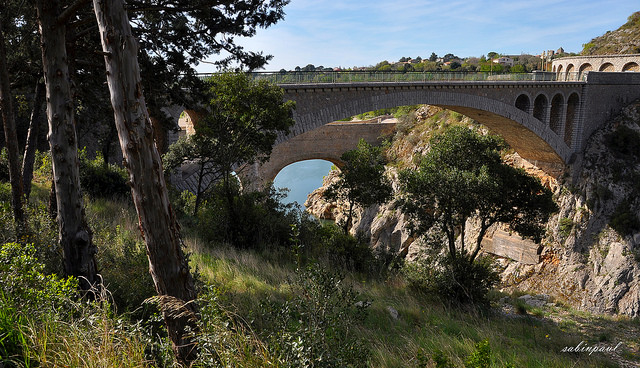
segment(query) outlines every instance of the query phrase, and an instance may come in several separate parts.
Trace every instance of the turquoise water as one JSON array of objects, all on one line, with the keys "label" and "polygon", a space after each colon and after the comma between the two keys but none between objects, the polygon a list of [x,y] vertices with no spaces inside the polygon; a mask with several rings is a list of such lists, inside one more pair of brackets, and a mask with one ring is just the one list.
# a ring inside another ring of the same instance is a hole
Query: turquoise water
[{"label": "turquoise water", "polygon": [[286,203],[298,202],[301,206],[303,206],[308,194],[322,185],[323,177],[327,175],[333,163],[323,160],[306,160],[289,165],[279,172],[274,181],[275,188],[287,188],[291,190],[283,201]]}]

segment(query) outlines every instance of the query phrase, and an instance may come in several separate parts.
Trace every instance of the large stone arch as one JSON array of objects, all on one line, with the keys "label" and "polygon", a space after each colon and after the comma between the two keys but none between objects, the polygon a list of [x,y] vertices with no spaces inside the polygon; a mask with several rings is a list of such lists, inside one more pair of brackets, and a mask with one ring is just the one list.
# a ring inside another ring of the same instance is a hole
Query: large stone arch
[{"label": "large stone arch", "polygon": [[[446,91],[440,91],[432,89],[408,89],[391,92],[387,91],[373,95],[364,95],[360,98],[342,99],[336,97],[335,104],[326,104],[322,107],[314,110],[309,109],[304,115],[293,114],[300,128],[293,135],[314,129],[328,122],[369,111],[406,105],[427,104],[437,106],[461,113],[477,121],[503,137],[507,143],[523,157],[533,162],[554,166],[561,165],[569,159],[570,150],[562,139],[540,120],[512,105],[486,97]],[[548,104],[548,99],[543,94],[545,101],[545,110]]]},{"label": "large stone arch", "polygon": [[272,181],[282,169],[291,164],[302,161],[316,159],[326,160],[340,168],[344,165],[341,157],[343,153],[356,147],[360,139],[364,139],[369,144],[379,144],[383,137],[392,135],[395,129],[396,123],[394,119],[390,121],[379,122],[375,121],[355,122],[334,122],[322,125],[314,129],[297,135],[275,145],[267,162],[243,167],[239,170],[243,186],[258,188],[262,185]]}]

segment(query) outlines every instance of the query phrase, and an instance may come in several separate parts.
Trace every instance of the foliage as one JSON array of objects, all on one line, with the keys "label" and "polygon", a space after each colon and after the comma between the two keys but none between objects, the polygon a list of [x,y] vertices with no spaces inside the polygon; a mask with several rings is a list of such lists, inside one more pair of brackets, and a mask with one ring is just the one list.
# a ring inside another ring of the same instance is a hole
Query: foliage
[{"label": "foliage", "polygon": [[[444,247],[447,259],[440,260],[443,270],[433,273],[433,282],[442,288],[442,293],[456,300],[483,301],[483,295],[493,283],[489,269],[481,265],[475,266],[474,261],[480,251],[482,239],[489,227],[497,223],[505,223],[514,231],[539,241],[544,231],[544,226],[549,215],[557,209],[549,189],[543,187],[539,180],[528,175],[521,169],[514,168],[502,162],[500,154],[507,146],[498,136],[481,135],[466,127],[454,126],[430,139],[430,149],[421,160],[417,170],[403,170],[399,175],[403,194],[400,200],[403,212],[408,215],[410,222],[409,227],[415,235],[422,236],[430,233],[442,234],[447,243],[433,242],[433,246],[438,250]],[[465,241],[467,220],[475,219],[480,228],[473,244],[467,246]],[[489,278],[485,283],[481,277]]]},{"label": "foliage", "polygon": [[14,361],[19,360],[28,365],[30,359],[23,351],[28,348],[28,339],[26,331],[28,327],[28,320],[42,320],[50,316],[60,314],[68,305],[67,298],[74,293],[78,283],[72,278],[64,279],[44,273],[44,266],[36,257],[36,248],[31,244],[6,243],[0,246],[0,365]]},{"label": "foliage", "polygon": [[195,366],[212,367],[280,367],[278,359],[268,352],[266,347],[255,335],[251,329],[232,312],[226,310],[221,301],[224,297],[223,293],[216,287],[207,284],[199,295],[198,302],[201,307],[200,311],[199,330],[196,334],[195,339],[198,343],[199,353]]},{"label": "foliage", "polygon": [[636,159],[640,158],[640,146],[637,144],[640,139],[640,132],[625,125],[619,125],[616,130],[606,136],[605,143],[607,146],[613,153],[616,157],[624,159]]},{"label": "foliage", "polygon": [[[242,193],[234,187],[231,204],[228,203],[227,194],[222,185],[218,185],[213,190],[208,200],[203,204],[202,209],[198,212],[196,229],[202,238],[210,242],[223,243],[229,243],[240,248],[258,248],[270,245],[286,246],[290,244],[290,225],[295,223],[299,212],[290,204],[285,205],[281,201],[286,194],[270,186],[261,191]],[[229,204],[233,209],[228,208]]]},{"label": "foliage", "polygon": [[485,340],[478,342],[475,346],[475,350],[468,358],[465,363],[465,366],[469,368],[489,368],[491,365],[491,350],[489,345],[489,341],[485,339]]},{"label": "foliage", "polygon": [[79,166],[81,187],[84,192],[95,198],[123,197],[130,194],[130,189],[127,183],[127,174],[125,169],[112,164],[106,164],[103,156],[98,152],[94,159],[88,159],[86,149],[79,151]]},{"label": "foliage", "polygon": [[567,218],[562,218],[558,221],[558,225],[559,233],[563,238],[566,238],[570,233],[574,226],[574,222],[571,219]]},{"label": "foliage", "polygon": [[[528,175],[521,169],[514,168],[502,162],[500,154],[507,146],[498,136],[481,135],[466,127],[454,126],[443,133],[434,136],[430,142],[431,148],[421,160],[417,170],[405,170],[400,173],[400,178],[403,195],[401,199],[402,210],[409,216],[411,230],[417,235],[423,235],[433,228],[440,230],[446,236],[449,256],[454,259],[459,254],[470,254],[471,262],[476,257],[480,249],[482,238],[490,226],[499,222],[507,224],[510,228],[522,235],[531,237],[538,242],[544,231],[543,225],[550,214],[557,209],[549,189],[543,187],[539,180]],[[465,243],[465,228],[467,220],[476,218],[480,225],[474,248],[467,249]],[[456,236],[459,232],[461,241],[459,250],[456,249]]]},{"label": "foliage", "polygon": [[422,262],[415,262],[404,266],[404,273],[410,286],[414,289],[423,292],[440,296],[447,301],[471,303],[482,305],[488,304],[487,294],[501,279],[492,259],[488,257],[479,257],[472,262],[468,256],[461,256],[455,259],[445,256],[426,257]]},{"label": "foliage", "polygon": [[624,236],[630,235],[634,233],[634,231],[640,230],[640,221],[637,214],[631,210],[630,200],[623,200],[616,208],[609,221],[609,224],[619,235]]},{"label": "foliage", "polygon": [[361,139],[358,144],[356,149],[345,152],[341,157],[344,164],[336,182],[332,183],[326,190],[324,195],[327,200],[334,200],[347,202],[348,206],[346,221],[342,225],[346,234],[351,226],[354,206],[358,205],[364,207],[387,201],[392,195],[392,188],[389,180],[384,174],[386,161],[383,154],[385,148],[373,146]]},{"label": "foliage", "polygon": [[265,337],[272,353],[280,357],[287,367],[366,367],[369,353],[363,341],[356,336],[356,327],[365,319],[366,303],[357,303],[357,294],[350,288],[343,285],[343,279],[337,275],[323,270],[316,266],[311,266],[303,270],[299,270],[292,284],[293,298],[282,303],[271,301],[262,304],[260,310],[267,312],[266,320],[270,326]]},{"label": "foliage", "polygon": [[287,134],[293,125],[292,110],[295,105],[293,101],[283,101],[284,93],[282,89],[264,80],[256,81],[251,79],[249,75],[244,73],[227,73],[211,77],[208,81],[208,112],[195,126],[196,132],[194,136],[184,139],[170,149],[165,156],[165,170],[170,171],[187,162],[195,163],[199,168],[199,181],[194,212],[197,211],[204,195],[218,179],[222,181],[230,209],[233,196],[232,187],[232,175],[235,169],[254,162],[263,162],[268,159],[278,134]]}]

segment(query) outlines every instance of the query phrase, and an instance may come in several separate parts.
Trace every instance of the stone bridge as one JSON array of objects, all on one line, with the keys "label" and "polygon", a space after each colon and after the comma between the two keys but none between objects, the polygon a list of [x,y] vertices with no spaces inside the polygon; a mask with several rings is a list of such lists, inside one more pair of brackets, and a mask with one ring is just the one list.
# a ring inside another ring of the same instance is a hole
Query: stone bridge
[{"label": "stone bridge", "polygon": [[[344,133],[349,129],[355,129],[353,125],[345,124],[333,125],[311,135],[307,134],[332,122],[368,111],[407,105],[428,104],[456,111],[476,120],[504,138],[521,156],[553,175],[558,175],[566,164],[580,158],[587,139],[593,131],[633,100],[640,98],[640,73],[590,71],[582,75],[581,80],[569,81],[546,80],[418,81],[357,82],[280,84],[285,91],[285,98],[297,101],[294,116],[296,123],[288,136],[279,137],[270,162],[262,167],[253,167],[249,176],[254,183],[262,183],[273,179],[279,170],[296,161],[317,158],[335,160],[343,152],[355,147],[355,133]],[[333,153],[319,150],[319,135],[327,138],[325,142],[333,140]],[[381,129],[374,124],[359,126],[360,130]],[[548,79],[543,73],[531,79]],[[554,79],[558,72],[550,72],[546,75]],[[350,136],[354,139],[340,140],[341,136]]]}]

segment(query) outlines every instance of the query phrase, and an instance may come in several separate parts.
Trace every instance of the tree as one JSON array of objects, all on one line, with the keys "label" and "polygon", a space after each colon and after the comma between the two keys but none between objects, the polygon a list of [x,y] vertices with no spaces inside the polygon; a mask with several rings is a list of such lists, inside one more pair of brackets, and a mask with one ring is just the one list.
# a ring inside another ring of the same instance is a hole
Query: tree
[{"label": "tree", "polygon": [[346,219],[342,225],[345,235],[349,231],[353,217],[353,210],[356,205],[367,207],[374,204],[386,202],[392,195],[392,188],[389,180],[385,175],[385,167],[386,161],[383,154],[384,146],[373,146],[361,139],[358,144],[356,149],[345,152],[340,158],[344,162],[337,181],[331,184],[323,195],[329,200],[335,200],[347,202],[348,208],[346,215]]},{"label": "tree", "polygon": [[9,164],[9,172],[11,187],[12,197],[11,201],[18,238],[23,231],[26,224],[23,206],[23,184],[22,175],[19,164],[20,160],[15,120],[13,109],[5,47],[5,40],[2,21],[0,18],[0,108],[2,113],[5,141],[8,152]]},{"label": "tree", "polygon": [[196,135],[187,138],[178,144],[171,147],[165,158],[165,169],[173,170],[185,162],[191,162],[199,165],[198,184],[195,213],[204,194],[215,181],[221,180],[230,211],[234,210],[233,199],[235,194],[232,186],[234,169],[240,170],[253,162],[264,162],[268,159],[278,134],[287,134],[291,126],[295,123],[292,117],[292,110],[295,105],[293,101],[284,101],[284,93],[282,89],[266,81],[254,81],[246,73],[228,73],[212,77],[207,83],[209,87],[208,94],[209,98],[208,113],[195,125]]},{"label": "tree", "polygon": [[82,196],[80,190],[74,109],[66,46],[66,23],[70,14],[62,9],[60,2],[56,0],[37,0],[36,4],[42,49],[42,62],[46,88],[47,115],[49,127],[49,141],[53,166],[53,180],[55,184],[57,216],[59,231],[59,243],[63,250],[65,272],[79,279],[80,289],[87,291],[99,283],[95,255],[97,250],[92,241],[92,233],[85,219]]},{"label": "tree", "polygon": [[196,346],[188,331],[197,331],[197,308],[194,302],[197,295],[187,261],[182,250],[182,243],[177,222],[171,207],[163,174],[160,155],[154,142],[154,135],[142,88],[139,66],[137,61],[138,45],[132,32],[122,0],[94,0],[93,4],[100,33],[115,121],[121,145],[124,165],[129,173],[132,196],[139,219],[139,225],[146,244],[151,273],[160,301],[167,329],[179,362],[187,365],[196,357]]},{"label": "tree", "polygon": [[[500,154],[507,146],[499,136],[481,135],[466,127],[458,126],[432,138],[430,142],[431,149],[422,159],[417,170],[405,170],[400,173],[402,192],[401,208],[410,218],[412,231],[417,235],[424,235],[431,229],[435,227],[443,232],[447,240],[447,255],[453,262],[458,258],[465,258],[472,263],[481,249],[481,241],[489,227],[497,223],[504,223],[522,236],[532,237],[536,241],[540,241],[548,215],[557,210],[550,190],[544,187],[537,178],[529,176],[521,169],[514,168],[502,162]],[[472,247],[468,248],[465,242],[467,220],[476,218],[479,225],[479,232]],[[456,248],[456,240],[459,236],[459,244]]]},{"label": "tree", "polygon": [[433,51],[428,60],[432,62],[436,62],[438,59],[438,55],[434,52]]}]

